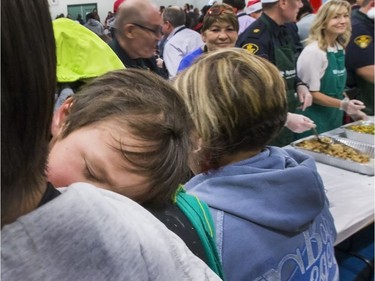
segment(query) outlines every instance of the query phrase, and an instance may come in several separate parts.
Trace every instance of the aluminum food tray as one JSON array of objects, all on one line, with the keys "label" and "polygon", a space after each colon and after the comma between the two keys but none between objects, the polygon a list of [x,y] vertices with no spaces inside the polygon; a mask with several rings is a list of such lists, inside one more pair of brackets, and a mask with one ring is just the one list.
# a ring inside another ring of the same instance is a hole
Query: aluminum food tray
[{"label": "aluminum food tray", "polygon": [[366,143],[374,146],[375,144],[375,136],[371,134],[361,133],[347,128],[353,125],[372,125],[375,123],[371,121],[358,121],[356,122],[350,123],[340,127],[344,130],[344,131],[347,138],[350,139],[357,141]]},{"label": "aluminum food tray", "polygon": [[313,157],[316,161],[333,166],[355,172],[372,176],[374,175],[374,147],[368,144],[355,141],[345,138],[335,137],[331,137],[335,140],[336,144],[337,142],[345,144],[361,152],[370,156],[370,162],[366,163],[360,163],[336,157],[331,156],[327,154],[311,151],[297,146],[298,143],[304,140],[315,138],[315,136],[310,136],[291,143],[291,146],[298,150],[303,152]]}]

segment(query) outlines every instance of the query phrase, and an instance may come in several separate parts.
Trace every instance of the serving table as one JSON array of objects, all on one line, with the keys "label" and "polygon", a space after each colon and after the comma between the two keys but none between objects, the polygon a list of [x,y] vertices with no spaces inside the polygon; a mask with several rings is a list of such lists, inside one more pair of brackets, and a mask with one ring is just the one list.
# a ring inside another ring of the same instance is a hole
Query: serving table
[{"label": "serving table", "polygon": [[[328,199],[330,203],[330,210],[334,219],[335,225],[337,232],[337,238],[334,245],[336,245],[368,225],[374,222],[374,199],[375,197],[374,176],[354,172],[318,162],[316,162],[318,171],[322,177]],[[325,133],[323,135],[334,136],[342,135],[344,130],[341,127]]]},{"label": "serving table", "polygon": [[325,186],[326,194],[330,203],[330,210],[332,214],[337,232],[337,237],[335,243],[335,245],[341,242],[374,221],[374,176],[363,175],[317,162],[317,167]]}]

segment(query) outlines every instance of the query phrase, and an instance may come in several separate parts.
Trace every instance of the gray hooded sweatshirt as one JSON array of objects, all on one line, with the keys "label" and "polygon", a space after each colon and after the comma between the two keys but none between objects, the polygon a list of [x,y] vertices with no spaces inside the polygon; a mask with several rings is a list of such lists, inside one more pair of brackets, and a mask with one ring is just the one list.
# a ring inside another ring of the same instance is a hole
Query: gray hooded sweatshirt
[{"label": "gray hooded sweatshirt", "polygon": [[61,195],[30,213],[21,217],[14,223],[4,226],[1,233],[1,280],[38,280],[67,280],[71,281],[88,280],[92,281],[127,280],[220,280],[208,267],[189,250],[181,239],[169,230],[151,214],[139,205],[127,198],[115,193],[97,188],[89,184],[83,183],[76,183],[65,189]]}]

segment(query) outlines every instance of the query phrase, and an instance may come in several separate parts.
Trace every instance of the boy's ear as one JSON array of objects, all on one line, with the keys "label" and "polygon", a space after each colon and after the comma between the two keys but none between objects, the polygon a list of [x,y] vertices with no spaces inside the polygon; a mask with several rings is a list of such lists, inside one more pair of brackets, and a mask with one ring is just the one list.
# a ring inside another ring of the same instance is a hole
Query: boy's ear
[{"label": "boy's ear", "polygon": [[193,139],[195,136],[195,139],[193,141],[193,145],[192,150],[188,158],[188,163],[189,167],[194,174],[198,174],[202,172],[202,161],[203,157],[202,152],[202,139],[195,134],[194,133]]},{"label": "boy's ear", "polygon": [[66,116],[70,113],[70,108],[73,102],[73,98],[69,96],[64,102],[54,113],[52,121],[51,129],[52,137],[55,137],[59,135],[62,130],[65,123]]},{"label": "boy's ear", "polygon": [[202,143],[203,143],[202,139],[195,130],[192,130],[190,133],[190,140],[192,145],[191,150],[192,153],[197,153],[201,151],[202,147]]},{"label": "boy's ear", "polygon": [[200,137],[196,139],[192,152],[195,153],[197,153],[201,151],[202,147],[202,137],[201,139]]}]

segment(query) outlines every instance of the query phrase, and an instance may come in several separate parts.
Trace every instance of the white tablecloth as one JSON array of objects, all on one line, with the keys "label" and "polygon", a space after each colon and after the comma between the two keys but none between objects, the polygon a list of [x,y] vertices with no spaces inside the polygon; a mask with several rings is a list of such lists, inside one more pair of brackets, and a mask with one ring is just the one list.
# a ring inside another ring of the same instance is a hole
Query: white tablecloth
[{"label": "white tablecloth", "polygon": [[369,176],[356,173],[345,170],[320,163],[317,163],[318,170],[323,180],[325,187],[327,196],[330,202],[330,210],[334,218],[337,232],[337,238],[335,244],[339,243],[369,224],[374,221],[374,176]]},{"label": "white tablecloth", "polygon": [[[374,176],[365,175],[349,171],[323,164],[317,163],[318,170],[323,179],[330,203],[330,209],[335,221],[335,225],[338,233],[336,241],[336,245],[339,243],[374,221],[374,196],[375,188],[374,186],[375,180]],[[335,136],[344,134],[341,128],[336,129],[325,133],[325,134]],[[374,117],[370,116],[368,121],[374,121]]]}]

